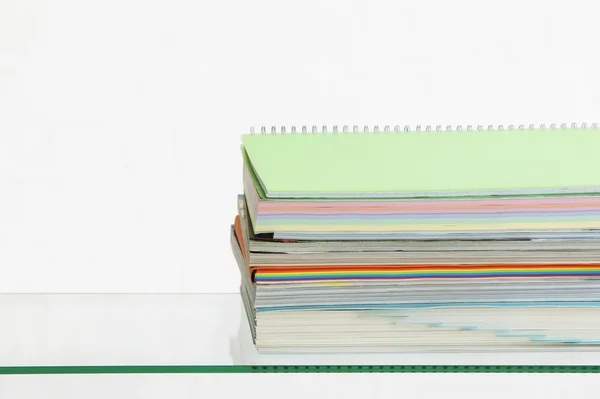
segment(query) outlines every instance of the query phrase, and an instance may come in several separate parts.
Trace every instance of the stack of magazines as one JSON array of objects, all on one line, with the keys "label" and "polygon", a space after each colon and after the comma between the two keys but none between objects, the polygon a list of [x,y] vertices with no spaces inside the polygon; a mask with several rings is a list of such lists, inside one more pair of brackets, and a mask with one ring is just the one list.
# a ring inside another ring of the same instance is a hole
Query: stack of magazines
[{"label": "stack of magazines", "polygon": [[244,194],[238,197],[238,214],[231,228],[231,245],[242,276],[241,292],[254,342],[260,353],[336,352],[567,350],[600,350],[600,156],[600,130],[594,125],[589,127],[522,129],[423,131],[336,129],[330,132],[283,134],[252,134],[242,136]]}]

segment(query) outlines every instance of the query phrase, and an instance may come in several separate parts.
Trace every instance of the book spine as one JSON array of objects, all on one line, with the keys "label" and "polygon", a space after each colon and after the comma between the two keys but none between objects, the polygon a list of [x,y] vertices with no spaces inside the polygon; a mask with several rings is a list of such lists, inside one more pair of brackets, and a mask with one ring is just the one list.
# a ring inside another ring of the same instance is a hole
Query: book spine
[{"label": "book spine", "polygon": [[496,127],[492,125],[485,127],[482,125],[472,126],[474,125],[458,125],[454,126],[450,125],[445,126],[439,125],[434,126],[430,125],[416,125],[414,129],[407,125],[403,127],[396,125],[393,128],[389,125],[385,125],[382,130],[378,125],[360,127],[356,124],[351,128],[347,125],[343,125],[341,129],[335,124],[330,130],[325,124],[320,128],[314,124],[312,127],[302,126],[298,129],[295,125],[290,127],[282,126],[278,129],[275,125],[269,128],[262,126],[258,132],[254,127],[250,127],[250,134],[259,134],[263,135],[272,134],[324,134],[331,133],[336,134],[340,133],[344,134],[359,133],[402,132],[443,131],[475,131],[512,130],[544,130],[567,129],[598,129],[598,123],[593,123],[590,125],[583,123],[579,125],[576,123],[569,124],[563,123],[559,125],[555,124],[547,125],[543,124],[536,126],[532,124],[527,126],[523,125],[516,126],[510,124],[506,129],[503,124]]}]

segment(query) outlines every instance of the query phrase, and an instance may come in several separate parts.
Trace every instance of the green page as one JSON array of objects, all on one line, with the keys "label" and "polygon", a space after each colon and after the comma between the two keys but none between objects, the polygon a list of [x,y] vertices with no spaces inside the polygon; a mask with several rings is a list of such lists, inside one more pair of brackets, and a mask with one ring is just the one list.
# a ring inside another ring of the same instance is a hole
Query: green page
[{"label": "green page", "polygon": [[268,135],[242,135],[243,145],[268,198],[331,198],[374,197],[397,198],[451,196],[600,193],[600,129],[558,129],[554,130],[512,130],[482,131],[363,133]]}]

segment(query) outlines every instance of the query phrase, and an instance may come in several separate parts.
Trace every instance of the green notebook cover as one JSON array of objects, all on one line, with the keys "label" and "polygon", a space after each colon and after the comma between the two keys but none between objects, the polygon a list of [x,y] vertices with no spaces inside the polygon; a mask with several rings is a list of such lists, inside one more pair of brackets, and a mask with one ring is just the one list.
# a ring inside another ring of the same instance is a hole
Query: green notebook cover
[{"label": "green notebook cover", "polygon": [[397,198],[507,195],[580,194],[600,192],[600,129],[575,129],[415,132],[242,135],[242,142],[266,196],[270,198]]}]

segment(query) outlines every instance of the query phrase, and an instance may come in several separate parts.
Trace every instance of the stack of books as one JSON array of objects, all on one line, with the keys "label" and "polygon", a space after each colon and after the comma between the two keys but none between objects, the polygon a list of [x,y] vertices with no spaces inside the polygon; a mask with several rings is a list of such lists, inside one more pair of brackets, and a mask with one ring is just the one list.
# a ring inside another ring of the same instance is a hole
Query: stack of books
[{"label": "stack of books", "polygon": [[573,128],[424,131],[367,131],[282,134],[252,134],[242,136],[244,194],[238,197],[238,214],[231,228],[231,245],[242,276],[241,291],[254,341],[259,352],[327,352],[581,350],[600,349],[600,153],[600,130],[596,126]]}]

